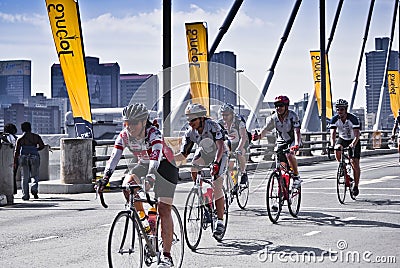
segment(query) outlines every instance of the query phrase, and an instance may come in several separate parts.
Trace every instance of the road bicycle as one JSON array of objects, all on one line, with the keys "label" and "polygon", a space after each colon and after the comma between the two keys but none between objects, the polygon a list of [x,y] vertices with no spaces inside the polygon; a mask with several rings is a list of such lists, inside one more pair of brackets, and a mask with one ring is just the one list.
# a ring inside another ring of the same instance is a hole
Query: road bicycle
[{"label": "road bicycle", "polygon": [[[293,172],[289,165],[287,160],[285,154],[289,153],[290,149],[278,149],[274,154],[275,163],[275,167],[272,171],[268,180],[266,194],[266,202],[267,210],[269,218],[272,223],[277,223],[283,207],[285,201],[287,201],[288,208],[290,213],[293,217],[297,217],[300,209],[301,199],[301,185],[295,186],[293,184]],[[285,159],[284,166],[279,160],[279,155],[283,155]]]},{"label": "road bicycle", "polygon": [[234,199],[236,199],[239,207],[244,210],[248,202],[249,192],[249,181],[247,180],[245,184],[239,183],[242,175],[240,168],[239,161],[236,153],[232,153],[230,158],[232,158],[235,160],[234,163],[233,168],[228,168],[226,173],[225,180],[225,185],[228,195],[229,193],[228,203],[229,207],[231,205]]},{"label": "road bicycle", "polygon": [[351,148],[349,147],[344,148],[342,147],[335,149],[331,146],[328,150],[328,158],[331,158],[330,152],[335,151],[341,151],[341,158],[339,162],[336,177],[336,186],[338,199],[341,204],[344,204],[345,199],[347,190],[349,190],[350,197],[355,201],[356,198],[353,193],[354,184],[354,180],[352,176],[352,171],[353,173],[352,167],[350,162],[351,156]]},{"label": "road bicycle", "polygon": [[[184,230],[186,242],[189,248],[194,251],[198,247],[202,235],[202,231],[210,227],[212,234],[216,228],[217,214],[215,203],[214,188],[213,178],[210,174],[210,168],[207,166],[202,166],[194,165],[199,171],[197,174],[196,180],[194,185],[190,191],[186,200],[184,212]],[[220,235],[214,235],[214,237],[217,241],[221,241],[225,234],[228,223],[228,200],[225,188],[223,186],[223,191],[225,204],[224,209],[224,219],[225,231]]]},{"label": "road bicycle", "polygon": [[[108,238],[108,261],[109,267],[143,267],[144,263],[147,267],[155,263],[159,264],[163,249],[163,243],[161,235],[161,225],[160,218],[157,213],[156,227],[153,232],[146,232],[145,228],[134,206],[134,202],[143,202],[157,209],[158,201],[150,197],[149,193],[143,191],[143,185],[128,185],[121,186],[111,186],[106,188],[113,189],[120,189],[129,191],[129,199],[126,205],[126,209],[119,212],[114,219],[112,223]],[[171,250],[171,256],[175,267],[182,267],[184,251],[184,239],[182,221],[179,213],[176,207],[172,204],[171,212],[173,223],[173,238]],[[99,194],[101,203],[104,208],[108,207],[101,192],[96,192]]]}]

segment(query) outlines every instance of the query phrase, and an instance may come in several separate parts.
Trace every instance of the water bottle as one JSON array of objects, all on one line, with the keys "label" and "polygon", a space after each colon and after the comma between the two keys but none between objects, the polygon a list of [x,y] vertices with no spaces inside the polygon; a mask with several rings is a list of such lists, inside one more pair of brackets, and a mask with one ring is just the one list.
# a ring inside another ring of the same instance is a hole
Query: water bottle
[{"label": "water bottle", "polygon": [[157,215],[157,211],[156,208],[152,207],[150,207],[148,211],[148,220],[151,232],[152,235],[156,234]]},{"label": "water bottle", "polygon": [[237,181],[237,179],[238,173],[236,169],[235,169],[231,171],[231,175],[233,183],[233,185],[236,185]]},{"label": "water bottle", "polygon": [[282,177],[284,180],[287,186],[288,184],[289,186],[290,176],[287,172],[286,173],[285,171],[282,175]]},{"label": "water bottle", "polygon": [[140,210],[139,212],[138,210],[139,217],[142,223],[142,227],[143,226],[146,233],[150,233],[151,229],[148,221],[146,213],[142,210]]},{"label": "water bottle", "polygon": [[212,185],[210,185],[206,183],[207,184],[203,185],[203,196],[205,200],[205,204],[208,204],[211,208],[212,204],[212,194],[213,190],[211,186]]}]

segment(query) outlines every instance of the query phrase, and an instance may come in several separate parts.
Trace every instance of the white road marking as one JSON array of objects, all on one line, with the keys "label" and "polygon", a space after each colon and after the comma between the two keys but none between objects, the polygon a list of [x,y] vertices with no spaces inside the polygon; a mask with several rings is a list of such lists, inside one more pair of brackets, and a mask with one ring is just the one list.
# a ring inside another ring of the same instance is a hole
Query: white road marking
[{"label": "white road marking", "polygon": [[322,231],[313,231],[309,232],[303,235],[306,236],[311,236],[319,233]]},{"label": "white road marking", "polygon": [[47,236],[49,237],[40,238],[29,241],[32,242],[36,242],[46,240],[57,238],[59,237],[57,236]]},{"label": "white road marking", "polygon": [[368,184],[379,183],[392,179],[399,177],[397,176],[386,176],[379,178],[365,181],[365,180],[360,179],[360,185],[364,185]]},{"label": "white road marking", "polygon": [[342,221],[350,221],[356,219],[356,217],[350,217],[342,219]]}]

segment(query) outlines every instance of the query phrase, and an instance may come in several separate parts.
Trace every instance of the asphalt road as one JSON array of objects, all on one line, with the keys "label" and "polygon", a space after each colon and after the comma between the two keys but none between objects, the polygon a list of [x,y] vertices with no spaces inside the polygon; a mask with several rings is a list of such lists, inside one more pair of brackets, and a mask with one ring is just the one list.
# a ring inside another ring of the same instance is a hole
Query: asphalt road
[{"label": "asphalt road", "polygon": [[[277,225],[269,221],[265,206],[265,192],[268,170],[259,170],[250,176],[251,182],[251,193],[246,210],[241,210],[235,203],[231,206],[229,221],[225,238],[220,244],[212,238],[209,229],[204,233],[197,252],[192,252],[186,246],[183,267],[291,267],[295,266],[342,267],[398,267],[400,259],[400,171],[397,154],[364,157],[361,161],[362,176],[361,174],[360,194],[355,202],[348,197],[344,206],[339,203],[336,195],[335,176],[337,164],[331,161],[299,167],[303,181],[303,196],[301,208],[298,218],[292,218],[285,207]],[[110,205],[108,209],[102,208],[94,194],[41,194],[40,199],[23,202],[19,191],[12,206],[0,207],[0,267],[108,267],[106,253],[108,232],[113,218],[123,207],[123,198],[121,193],[108,193],[105,198]],[[183,218],[183,205],[192,183],[183,182],[178,185],[175,202]]]}]

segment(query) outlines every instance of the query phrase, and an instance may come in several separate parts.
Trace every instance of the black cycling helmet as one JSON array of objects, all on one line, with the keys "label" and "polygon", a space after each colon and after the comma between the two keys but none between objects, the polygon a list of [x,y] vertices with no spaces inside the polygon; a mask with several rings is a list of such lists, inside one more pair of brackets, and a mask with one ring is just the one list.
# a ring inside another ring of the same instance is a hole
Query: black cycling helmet
[{"label": "black cycling helmet", "polygon": [[207,109],[202,105],[198,103],[192,103],[194,104],[189,103],[185,110],[185,114],[187,118],[187,121],[190,121],[197,118],[201,117],[205,117],[207,114]]},{"label": "black cycling helmet", "polygon": [[229,103],[227,103],[223,104],[220,108],[219,111],[221,114],[224,113],[229,113],[233,114],[234,112],[234,107],[233,105]]},{"label": "black cycling helmet", "polygon": [[342,99],[338,99],[336,102],[335,107],[338,108],[342,107],[347,109],[348,106],[348,102],[346,100]]},{"label": "black cycling helmet", "polygon": [[135,104],[126,106],[123,110],[122,113],[122,117],[123,121],[141,121],[147,119],[149,115],[149,112],[147,108],[144,104],[138,103]]}]

